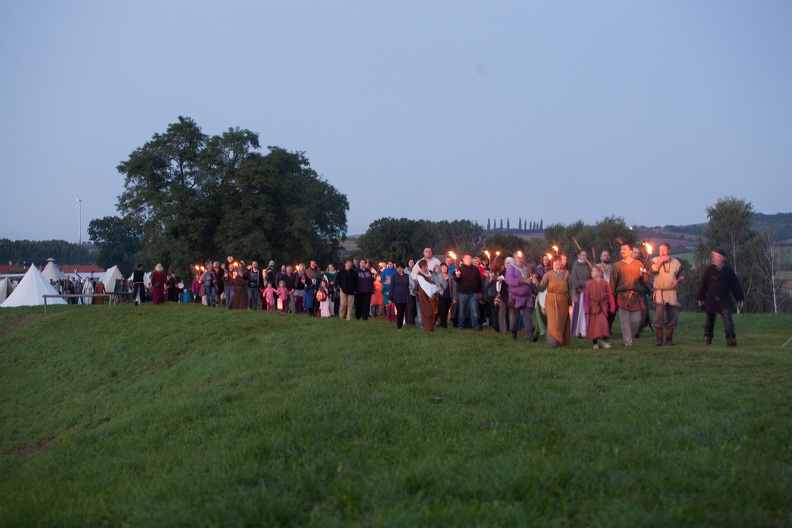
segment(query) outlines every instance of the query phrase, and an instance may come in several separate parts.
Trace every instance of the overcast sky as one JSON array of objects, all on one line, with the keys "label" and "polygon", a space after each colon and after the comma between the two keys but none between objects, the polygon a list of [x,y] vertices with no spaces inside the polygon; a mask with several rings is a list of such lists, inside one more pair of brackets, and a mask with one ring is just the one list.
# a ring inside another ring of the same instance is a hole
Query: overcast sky
[{"label": "overcast sky", "polygon": [[792,212],[792,1],[774,1],[432,1],[248,1],[19,1],[0,2],[0,173],[3,201],[0,207],[0,238],[78,241],[77,196],[81,197],[83,242],[91,219],[112,215],[124,181],[115,166],[181,115],[192,117],[209,136],[236,126],[258,132],[262,143],[305,152],[315,170],[349,199],[348,234],[363,233],[371,222],[385,216],[436,220],[510,218],[514,227],[519,217],[550,223],[595,222],[608,215],[623,216],[628,224],[661,225],[705,222],[705,208],[728,194],[751,201],[756,212]]}]

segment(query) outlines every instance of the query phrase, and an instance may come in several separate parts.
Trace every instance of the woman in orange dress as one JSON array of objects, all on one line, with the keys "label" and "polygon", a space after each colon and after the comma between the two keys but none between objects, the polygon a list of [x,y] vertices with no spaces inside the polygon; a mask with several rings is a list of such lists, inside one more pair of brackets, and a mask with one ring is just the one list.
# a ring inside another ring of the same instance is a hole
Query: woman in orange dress
[{"label": "woman in orange dress", "polygon": [[547,316],[547,325],[546,338],[549,345],[554,348],[570,344],[570,329],[569,310],[570,302],[568,284],[568,271],[562,268],[560,257],[552,260],[552,270],[546,273],[538,287],[539,292],[547,290],[547,296],[545,302],[545,308]]}]

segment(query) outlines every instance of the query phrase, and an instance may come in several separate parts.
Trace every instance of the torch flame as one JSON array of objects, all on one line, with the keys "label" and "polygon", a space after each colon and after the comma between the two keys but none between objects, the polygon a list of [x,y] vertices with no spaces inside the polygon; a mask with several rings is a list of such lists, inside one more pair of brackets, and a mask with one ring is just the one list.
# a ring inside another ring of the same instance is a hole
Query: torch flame
[{"label": "torch flame", "polygon": [[559,250],[558,246],[554,245],[553,244],[552,248],[558,255]]},{"label": "torch flame", "polygon": [[489,251],[488,250],[484,250],[483,253],[488,257],[486,258],[491,259],[491,255]]},{"label": "torch flame", "polygon": [[548,259],[548,260],[552,260],[553,258],[551,253],[546,253],[546,255]]},{"label": "torch flame", "polygon": [[452,251],[448,251],[448,256],[455,260],[457,259],[457,255]]},{"label": "torch flame", "polygon": [[643,245],[646,246],[648,254],[650,254],[650,256],[653,252],[653,248],[648,242],[644,242]]},{"label": "torch flame", "polygon": [[523,252],[519,250],[517,252],[517,256],[519,257],[523,257]]}]

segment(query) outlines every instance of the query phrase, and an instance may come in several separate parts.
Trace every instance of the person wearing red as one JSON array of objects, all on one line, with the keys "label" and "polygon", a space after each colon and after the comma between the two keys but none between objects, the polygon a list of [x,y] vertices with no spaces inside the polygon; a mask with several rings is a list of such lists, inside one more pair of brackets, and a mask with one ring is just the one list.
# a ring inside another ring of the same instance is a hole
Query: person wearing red
[{"label": "person wearing red", "polygon": [[162,265],[158,263],[151,277],[152,289],[152,303],[155,305],[163,304],[165,297],[165,284],[167,280],[167,275],[164,273]]},{"label": "person wearing red", "polygon": [[602,272],[600,266],[595,265],[590,269],[591,279],[586,283],[585,292],[587,323],[586,335],[592,340],[594,350],[600,347],[598,340],[602,340],[602,348],[608,349],[612,348],[609,338],[611,334],[608,314],[615,311],[615,303],[610,290],[609,282],[602,278]]}]

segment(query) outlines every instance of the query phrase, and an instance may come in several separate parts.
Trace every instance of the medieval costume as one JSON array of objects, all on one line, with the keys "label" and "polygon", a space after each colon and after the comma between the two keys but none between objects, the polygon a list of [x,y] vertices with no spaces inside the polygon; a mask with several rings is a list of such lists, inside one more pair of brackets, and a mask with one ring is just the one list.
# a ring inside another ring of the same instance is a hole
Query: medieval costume
[{"label": "medieval costume", "polygon": [[239,273],[235,273],[232,281],[233,287],[232,289],[233,293],[230,305],[229,305],[228,309],[233,310],[244,310],[248,309],[248,295],[246,286],[247,284],[247,280],[241,272]]},{"label": "medieval costume", "polygon": [[95,290],[92,281],[86,278],[83,288],[83,294],[88,295],[82,299],[84,299],[84,303],[89,305],[93,303],[94,298],[92,296]]},{"label": "medieval costume", "polygon": [[[97,294],[104,294],[105,292],[105,287],[102,281],[100,280],[99,280],[94,288],[94,292]],[[104,297],[96,297],[94,301],[94,304],[101,305],[104,303]]]},{"label": "medieval costume", "polygon": [[615,303],[611,294],[609,284],[606,280],[599,278],[600,279],[590,280],[586,285],[585,292],[587,300],[586,312],[588,316],[586,332],[586,336],[593,340],[610,337],[610,325],[608,319],[608,314],[615,311]]},{"label": "medieval costume", "polygon": [[568,271],[560,269],[546,272],[538,289],[542,291],[546,290],[545,309],[547,317],[547,324],[546,337],[548,344],[552,347],[564,346],[570,344],[569,300],[568,277]]},{"label": "medieval costume", "polygon": [[585,292],[586,283],[591,279],[591,273],[590,264],[586,261],[581,262],[578,258],[573,264],[569,277],[569,290],[573,308],[571,322],[571,334],[577,337],[587,337],[586,309],[587,303]]},{"label": "medieval costume", "polygon": [[168,277],[163,271],[162,265],[158,264],[151,276],[152,290],[152,303],[156,305],[162,304],[165,299],[165,284]]},{"label": "medieval costume", "polygon": [[634,337],[639,333],[643,316],[643,311],[646,306],[644,300],[643,269],[640,261],[633,259],[628,261],[624,259],[616,263],[612,268],[610,282],[611,291],[615,298],[620,320],[623,340],[626,346],[632,346]]},{"label": "medieval costume", "polygon": [[655,306],[655,316],[654,323],[656,334],[656,346],[663,345],[663,333],[665,328],[666,346],[673,346],[673,332],[676,327],[680,305],[676,287],[679,281],[683,279],[681,263],[675,258],[662,262],[663,256],[653,258],[650,269],[654,277],[652,298]]},{"label": "medieval costume", "polygon": [[440,287],[433,283],[431,275],[421,270],[416,276],[417,292],[417,300],[420,304],[420,310],[422,325],[424,331],[433,331],[435,325],[437,302],[434,295],[442,291]]},{"label": "medieval costume", "polygon": [[533,341],[534,335],[533,316],[535,289],[534,285],[529,282],[532,278],[532,274],[523,260],[519,256],[516,260],[508,256],[506,260],[511,264],[505,272],[505,281],[508,286],[508,305],[510,309],[510,328],[512,335],[512,339],[516,340],[519,327],[519,315],[522,314],[525,327],[529,340]]}]

